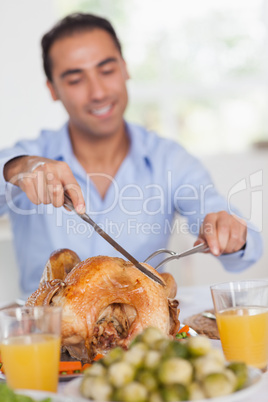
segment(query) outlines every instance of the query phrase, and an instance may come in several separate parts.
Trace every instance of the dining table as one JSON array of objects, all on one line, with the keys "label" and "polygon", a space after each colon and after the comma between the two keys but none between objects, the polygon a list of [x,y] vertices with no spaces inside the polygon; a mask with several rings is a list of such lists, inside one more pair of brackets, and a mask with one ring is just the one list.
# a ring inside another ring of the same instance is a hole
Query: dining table
[{"label": "dining table", "polygon": [[[186,286],[178,288],[177,298],[179,301],[179,305],[180,311],[179,318],[182,324],[183,321],[191,316],[213,308],[213,305],[210,291],[210,287],[202,285],[203,286]],[[258,385],[254,387],[254,392],[247,396],[245,395],[241,401],[242,402],[268,402],[268,371],[264,373],[263,372],[261,380]],[[62,382],[60,380],[58,388],[58,395],[66,395],[66,388],[68,384],[66,381]],[[213,347],[221,349],[221,345],[220,340],[212,339],[211,342]],[[230,395],[228,401],[231,402],[238,400]],[[4,307],[5,303],[0,303],[0,308]],[[68,395],[68,399],[69,401],[72,395]],[[77,398],[73,397],[73,402],[75,402]]]}]

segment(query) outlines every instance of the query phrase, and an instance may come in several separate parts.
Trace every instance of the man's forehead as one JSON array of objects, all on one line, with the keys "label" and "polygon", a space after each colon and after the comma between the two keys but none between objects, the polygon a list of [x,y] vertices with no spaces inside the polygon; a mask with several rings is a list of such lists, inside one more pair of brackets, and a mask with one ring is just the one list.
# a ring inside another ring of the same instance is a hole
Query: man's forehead
[{"label": "man's forehead", "polygon": [[76,68],[78,67],[87,69],[98,66],[104,59],[112,58],[118,60],[122,58],[118,48],[116,46],[113,39],[109,33],[103,30],[95,29],[94,30],[78,32],[72,35],[60,38],[55,41],[50,50],[50,57],[53,68]]}]

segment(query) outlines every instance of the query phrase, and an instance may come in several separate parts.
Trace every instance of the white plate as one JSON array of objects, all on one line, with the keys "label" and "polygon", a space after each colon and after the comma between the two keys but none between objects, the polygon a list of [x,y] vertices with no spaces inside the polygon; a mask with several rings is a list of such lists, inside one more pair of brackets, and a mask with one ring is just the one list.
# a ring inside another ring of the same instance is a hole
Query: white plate
[{"label": "white plate", "polygon": [[[249,378],[248,382],[244,388],[232,394],[226,396],[203,400],[199,400],[199,402],[232,402],[243,401],[249,396],[253,393],[255,393],[257,388],[261,385],[263,377],[261,371],[257,369],[253,368],[249,368]],[[77,379],[70,381],[65,387],[63,391],[65,395],[71,396],[75,397],[78,402],[82,402],[88,401],[90,400],[82,397],[79,390],[82,378],[77,378]],[[76,398],[80,398],[80,401],[78,399]]]},{"label": "white plate", "polygon": [[44,391],[30,390],[21,389],[19,390],[15,390],[16,394],[19,394],[31,397],[32,398],[37,401],[41,401],[46,398],[50,397],[51,398],[51,402],[83,402],[86,400],[85,399],[78,396],[79,397],[74,397],[73,395],[67,396],[63,395],[59,395],[54,393]]}]

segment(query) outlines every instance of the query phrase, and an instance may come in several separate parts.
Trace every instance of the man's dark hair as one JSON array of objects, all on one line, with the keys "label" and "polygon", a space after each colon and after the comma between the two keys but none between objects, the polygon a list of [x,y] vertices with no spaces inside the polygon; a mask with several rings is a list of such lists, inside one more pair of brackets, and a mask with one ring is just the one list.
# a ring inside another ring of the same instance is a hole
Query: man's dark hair
[{"label": "man's dark hair", "polygon": [[122,55],[121,45],[114,29],[109,21],[101,17],[95,15],[89,14],[79,13],[75,13],[65,17],[61,20],[48,32],[44,35],[41,41],[43,61],[43,65],[45,73],[49,81],[52,81],[52,72],[51,74],[52,65],[51,60],[49,56],[49,52],[51,47],[55,41],[61,38],[69,36],[79,32],[88,31],[96,29],[100,29],[105,31],[109,33],[113,40],[121,55]]}]

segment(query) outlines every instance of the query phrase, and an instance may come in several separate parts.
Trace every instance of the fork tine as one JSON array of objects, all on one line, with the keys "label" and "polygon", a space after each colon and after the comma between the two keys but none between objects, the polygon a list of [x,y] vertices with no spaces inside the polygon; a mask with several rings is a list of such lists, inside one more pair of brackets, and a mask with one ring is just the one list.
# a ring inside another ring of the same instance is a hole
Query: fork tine
[{"label": "fork tine", "polygon": [[162,253],[167,253],[171,255],[176,255],[177,253],[171,250],[165,249],[160,249],[154,252],[145,259],[144,262],[145,263],[147,262],[156,256]]},{"label": "fork tine", "polygon": [[202,243],[189,249],[179,254],[175,253],[169,257],[168,257],[158,264],[155,268],[156,271],[160,266],[161,266],[166,263],[171,261],[175,259],[179,259],[185,256],[186,256],[200,252],[204,252],[209,250],[209,248],[206,243]]}]

